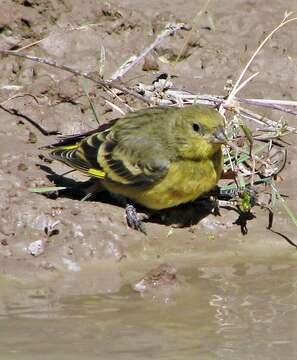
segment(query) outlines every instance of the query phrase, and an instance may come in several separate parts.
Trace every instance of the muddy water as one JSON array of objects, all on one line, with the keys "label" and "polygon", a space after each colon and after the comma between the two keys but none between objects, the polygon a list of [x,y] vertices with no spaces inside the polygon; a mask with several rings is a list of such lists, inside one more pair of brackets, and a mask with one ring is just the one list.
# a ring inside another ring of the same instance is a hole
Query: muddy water
[{"label": "muddy water", "polygon": [[297,353],[296,337],[297,315],[297,283],[295,275],[296,266],[270,261],[270,265],[241,262],[232,266],[198,267],[193,259],[179,274],[180,282],[176,288],[165,292],[141,295],[125,285],[118,293],[100,295],[96,294],[85,296],[64,296],[57,299],[53,294],[34,289],[22,289],[23,298],[9,303],[1,309],[0,331],[1,335],[1,359],[122,359],[250,359],[296,359]]}]

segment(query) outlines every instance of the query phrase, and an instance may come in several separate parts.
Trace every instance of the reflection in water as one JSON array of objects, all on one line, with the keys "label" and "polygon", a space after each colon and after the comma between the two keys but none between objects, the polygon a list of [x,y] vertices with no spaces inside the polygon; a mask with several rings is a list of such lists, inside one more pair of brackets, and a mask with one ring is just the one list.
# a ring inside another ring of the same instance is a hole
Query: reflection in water
[{"label": "reflection in water", "polygon": [[297,322],[297,305],[296,282],[293,267],[272,267],[268,268],[261,266],[241,264],[232,268],[225,268],[223,274],[221,269],[217,269],[217,278],[214,274],[214,269],[212,269],[212,277],[217,283],[217,292],[210,297],[210,306],[215,307],[216,335],[220,336],[221,344],[215,351],[218,358],[229,359],[238,359],[239,354],[241,359],[295,359],[297,354],[297,347],[295,343],[295,337]]},{"label": "reflection in water", "polygon": [[296,279],[294,275],[295,266],[268,266],[241,264],[233,266],[197,268],[197,265],[179,271],[183,279],[178,289],[171,295],[173,300],[168,302],[156,301],[156,297],[142,296],[128,288],[123,288],[120,293],[110,295],[72,296],[62,299],[56,298],[54,293],[44,290],[21,289],[13,304],[8,290],[2,292],[0,313],[1,351],[1,359],[75,359],[104,359],[108,360],[125,359],[228,359],[295,359],[297,355],[296,335],[297,317]]}]

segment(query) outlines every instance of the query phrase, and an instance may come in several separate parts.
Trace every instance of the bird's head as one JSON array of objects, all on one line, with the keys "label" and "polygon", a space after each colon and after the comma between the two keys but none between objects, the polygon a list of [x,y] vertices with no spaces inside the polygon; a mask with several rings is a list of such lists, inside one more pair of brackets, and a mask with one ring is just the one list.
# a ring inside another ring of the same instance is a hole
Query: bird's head
[{"label": "bird's head", "polygon": [[194,160],[211,158],[215,153],[221,149],[221,145],[226,143],[227,141],[226,135],[224,131],[224,119],[219,112],[206,106],[198,105],[194,105],[192,106],[183,108],[181,115],[177,123],[176,140],[179,147],[179,153],[181,157]]}]

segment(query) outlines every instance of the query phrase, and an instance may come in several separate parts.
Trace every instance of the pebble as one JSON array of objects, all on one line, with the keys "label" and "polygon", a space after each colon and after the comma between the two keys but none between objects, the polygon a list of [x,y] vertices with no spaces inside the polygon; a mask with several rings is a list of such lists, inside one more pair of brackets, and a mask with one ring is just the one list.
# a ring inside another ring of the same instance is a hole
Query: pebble
[{"label": "pebble", "polygon": [[27,249],[28,253],[32,255],[33,256],[38,256],[44,253],[45,248],[45,244],[44,240],[37,240],[31,243],[30,244]]}]

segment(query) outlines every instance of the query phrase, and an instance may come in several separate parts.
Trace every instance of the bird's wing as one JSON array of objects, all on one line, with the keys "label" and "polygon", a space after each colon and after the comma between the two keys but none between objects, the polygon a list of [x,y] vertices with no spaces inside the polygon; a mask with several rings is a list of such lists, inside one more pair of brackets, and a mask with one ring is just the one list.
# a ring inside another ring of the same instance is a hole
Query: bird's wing
[{"label": "bird's wing", "polygon": [[66,137],[59,142],[47,147],[52,149],[50,153],[51,157],[64,163],[71,167],[80,171],[90,176],[103,179],[106,178],[112,181],[126,185],[147,186],[152,184],[166,175],[170,164],[159,149],[155,149],[154,141],[149,141],[146,137],[146,142],[142,141],[139,135],[119,136],[112,126],[116,122],[115,121],[88,133]]},{"label": "bird's wing", "polygon": [[[107,178],[112,181],[126,185],[137,186],[146,186],[151,185],[162,178],[167,174],[170,163],[169,160],[164,159],[157,153],[155,153],[155,160],[150,155],[149,157],[145,156],[148,152],[144,151],[143,155],[135,150],[135,144],[126,147],[111,140],[104,142],[99,153],[100,164],[101,163],[106,173]],[[149,150],[152,152],[155,150],[151,149]]]},{"label": "bird's wing", "polygon": [[106,133],[108,133],[111,126],[119,119],[116,119],[100,126],[99,128],[80,134],[65,136],[60,138],[59,142],[43,147],[45,149],[51,149],[50,154],[52,158],[60,161],[71,167],[84,173],[90,176],[101,178],[105,178],[105,173],[102,168],[97,159],[99,149],[103,142],[104,142]]}]

